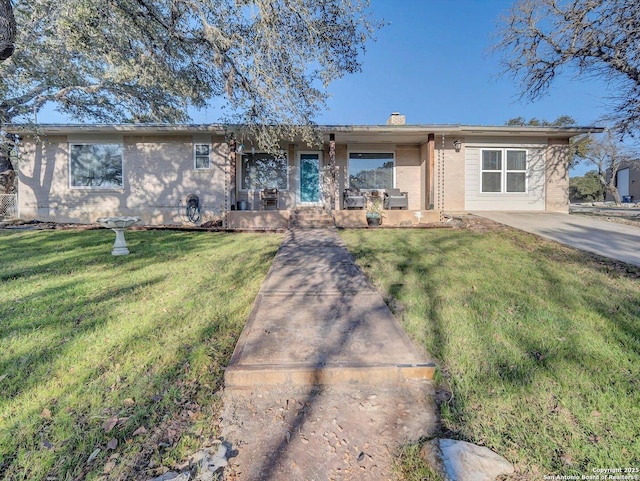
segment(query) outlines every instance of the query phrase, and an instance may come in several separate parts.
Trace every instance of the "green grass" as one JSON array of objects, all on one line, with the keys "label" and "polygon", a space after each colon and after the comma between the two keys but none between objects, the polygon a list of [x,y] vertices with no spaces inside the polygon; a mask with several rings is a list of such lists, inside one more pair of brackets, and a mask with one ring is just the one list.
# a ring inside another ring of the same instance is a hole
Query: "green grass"
[{"label": "green grass", "polygon": [[[219,394],[223,373],[261,283],[282,238],[277,235],[225,234],[156,231],[131,231],[126,234],[132,255],[114,258],[110,253],[114,237],[111,231],[76,231],[0,232],[0,478],[9,480],[94,479],[101,475],[107,462],[111,462],[109,479],[147,479],[153,476],[148,464],[173,468],[206,441],[219,435],[216,416],[220,405]],[[120,421],[110,431],[105,423],[111,418]],[[101,450],[93,462],[86,462],[95,449]],[[119,442],[114,450],[106,447],[113,438]],[[147,433],[133,435],[142,426]]]},{"label": "green grass", "polygon": [[440,368],[436,378],[444,400],[440,405],[444,435],[488,446],[517,465],[519,471],[535,478],[547,474],[591,474],[594,467],[640,467],[640,269],[609,262],[512,229],[483,233],[449,229],[443,230],[363,230],[343,232],[343,237],[360,265],[388,299],[410,336],[433,356]]},{"label": "green grass", "polygon": [[400,480],[405,481],[445,481],[444,477],[438,472],[426,461],[425,457],[430,455],[423,455],[421,452],[423,446],[418,442],[403,445],[399,450],[393,467]]}]

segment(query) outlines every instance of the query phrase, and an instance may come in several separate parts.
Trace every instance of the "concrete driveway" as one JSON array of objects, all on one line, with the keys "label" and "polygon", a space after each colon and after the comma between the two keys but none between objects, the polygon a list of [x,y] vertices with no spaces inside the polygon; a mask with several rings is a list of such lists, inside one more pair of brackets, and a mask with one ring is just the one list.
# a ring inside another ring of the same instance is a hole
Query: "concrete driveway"
[{"label": "concrete driveway", "polygon": [[510,212],[482,211],[473,214],[528,232],[533,233],[569,246],[640,266],[640,228],[577,215],[542,212]]}]

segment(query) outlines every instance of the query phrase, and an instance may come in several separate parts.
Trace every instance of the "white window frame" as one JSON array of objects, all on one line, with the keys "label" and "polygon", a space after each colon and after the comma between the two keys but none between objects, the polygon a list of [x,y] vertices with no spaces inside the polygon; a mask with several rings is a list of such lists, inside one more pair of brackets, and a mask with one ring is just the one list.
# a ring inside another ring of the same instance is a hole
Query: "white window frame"
[{"label": "white window frame", "polygon": [[[69,185],[70,189],[97,191],[124,191],[125,178],[124,177],[125,173],[124,146],[122,142],[97,141],[95,142],[68,142],[68,153]],[[72,164],[72,151],[74,146],[84,146],[86,145],[114,145],[120,147],[121,157],[121,176],[122,178],[121,185],[117,186],[111,185],[104,186],[94,185],[88,185],[84,186],[80,185],[74,185],[74,178]]]},{"label": "white window frame", "polygon": [[290,183],[290,171],[288,155],[286,152],[282,152],[282,157],[277,157],[267,152],[253,152],[243,152],[240,156],[239,166],[238,170],[240,175],[238,177],[238,189],[242,192],[256,192],[268,187],[243,187],[245,171],[244,170],[244,155],[250,155],[254,156],[263,155],[269,155],[274,157],[274,159],[280,159],[285,162],[286,176],[286,188],[277,187],[279,191],[289,191]]},{"label": "white window frame", "polygon": [[[479,193],[487,195],[524,195],[528,193],[530,159],[528,149],[524,148],[511,147],[507,148],[487,148],[480,149],[479,168]],[[484,151],[496,151],[501,152],[501,165],[499,170],[484,169]],[[524,174],[525,178],[525,187],[524,191],[507,191],[507,178],[510,173]],[[500,173],[500,191],[483,191],[483,175],[486,173]],[[512,151],[525,152],[525,169],[508,169],[508,152]]]},{"label": "white window frame", "polygon": [[[347,154],[346,177],[345,184],[350,187],[350,170],[351,154],[389,154],[393,162],[392,175],[392,188],[396,188],[396,156],[395,149],[386,150],[370,149],[366,149],[362,150],[358,149],[359,150],[349,150]],[[360,189],[367,191],[379,190],[383,190],[382,188],[378,189]]]},{"label": "white window frame", "polygon": [[[528,168],[529,164],[528,151],[525,149],[513,148],[505,149],[505,164],[504,166],[505,170],[504,189],[505,193],[510,194],[526,194],[528,191]],[[508,153],[510,152],[524,152],[525,159],[525,165],[524,169],[509,169],[509,164]],[[524,191],[508,191],[508,180],[509,174],[524,174]]]},{"label": "white window frame", "polygon": [[[212,166],[211,157],[212,148],[210,143],[202,142],[194,142],[193,157],[193,164],[195,170],[211,170]],[[199,167],[197,162],[198,158],[203,158],[206,156],[203,154],[198,154],[198,147],[206,146],[208,151],[207,158],[207,167]]]}]

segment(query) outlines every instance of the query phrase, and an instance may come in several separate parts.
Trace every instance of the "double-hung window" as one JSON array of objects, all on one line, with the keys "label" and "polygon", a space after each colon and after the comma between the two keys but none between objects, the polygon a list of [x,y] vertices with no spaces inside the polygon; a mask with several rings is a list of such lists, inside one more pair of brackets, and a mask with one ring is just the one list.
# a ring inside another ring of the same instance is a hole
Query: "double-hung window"
[{"label": "double-hung window", "polygon": [[211,168],[211,161],[210,157],[211,149],[210,144],[201,144],[197,143],[199,144],[194,144],[194,166],[196,170],[203,170]]},{"label": "double-hung window", "polygon": [[271,188],[276,188],[280,190],[288,190],[288,162],[285,154],[278,156],[265,153],[248,153],[242,155],[241,169],[242,167],[241,190],[257,190]]},{"label": "double-hung window", "polygon": [[364,190],[387,189],[393,188],[394,180],[394,157],[393,153],[349,153],[348,172],[349,186]]},{"label": "double-hung window", "polygon": [[483,149],[481,161],[481,193],[526,193],[527,189],[527,151],[519,149]]},{"label": "double-hung window", "polygon": [[122,144],[112,143],[87,143],[83,144],[77,143],[69,145],[70,185],[73,188],[100,189],[121,189],[123,185],[123,149]]}]

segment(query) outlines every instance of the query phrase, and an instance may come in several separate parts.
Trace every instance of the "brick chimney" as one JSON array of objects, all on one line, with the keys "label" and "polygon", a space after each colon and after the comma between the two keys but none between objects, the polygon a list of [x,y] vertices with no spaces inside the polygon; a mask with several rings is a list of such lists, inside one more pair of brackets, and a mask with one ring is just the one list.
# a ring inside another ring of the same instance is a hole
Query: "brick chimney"
[{"label": "brick chimney", "polygon": [[406,124],[406,120],[404,115],[402,115],[398,112],[395,112],[391,114],[391,115],[387,120],[386,124],[389,125],[404,125]]}]

